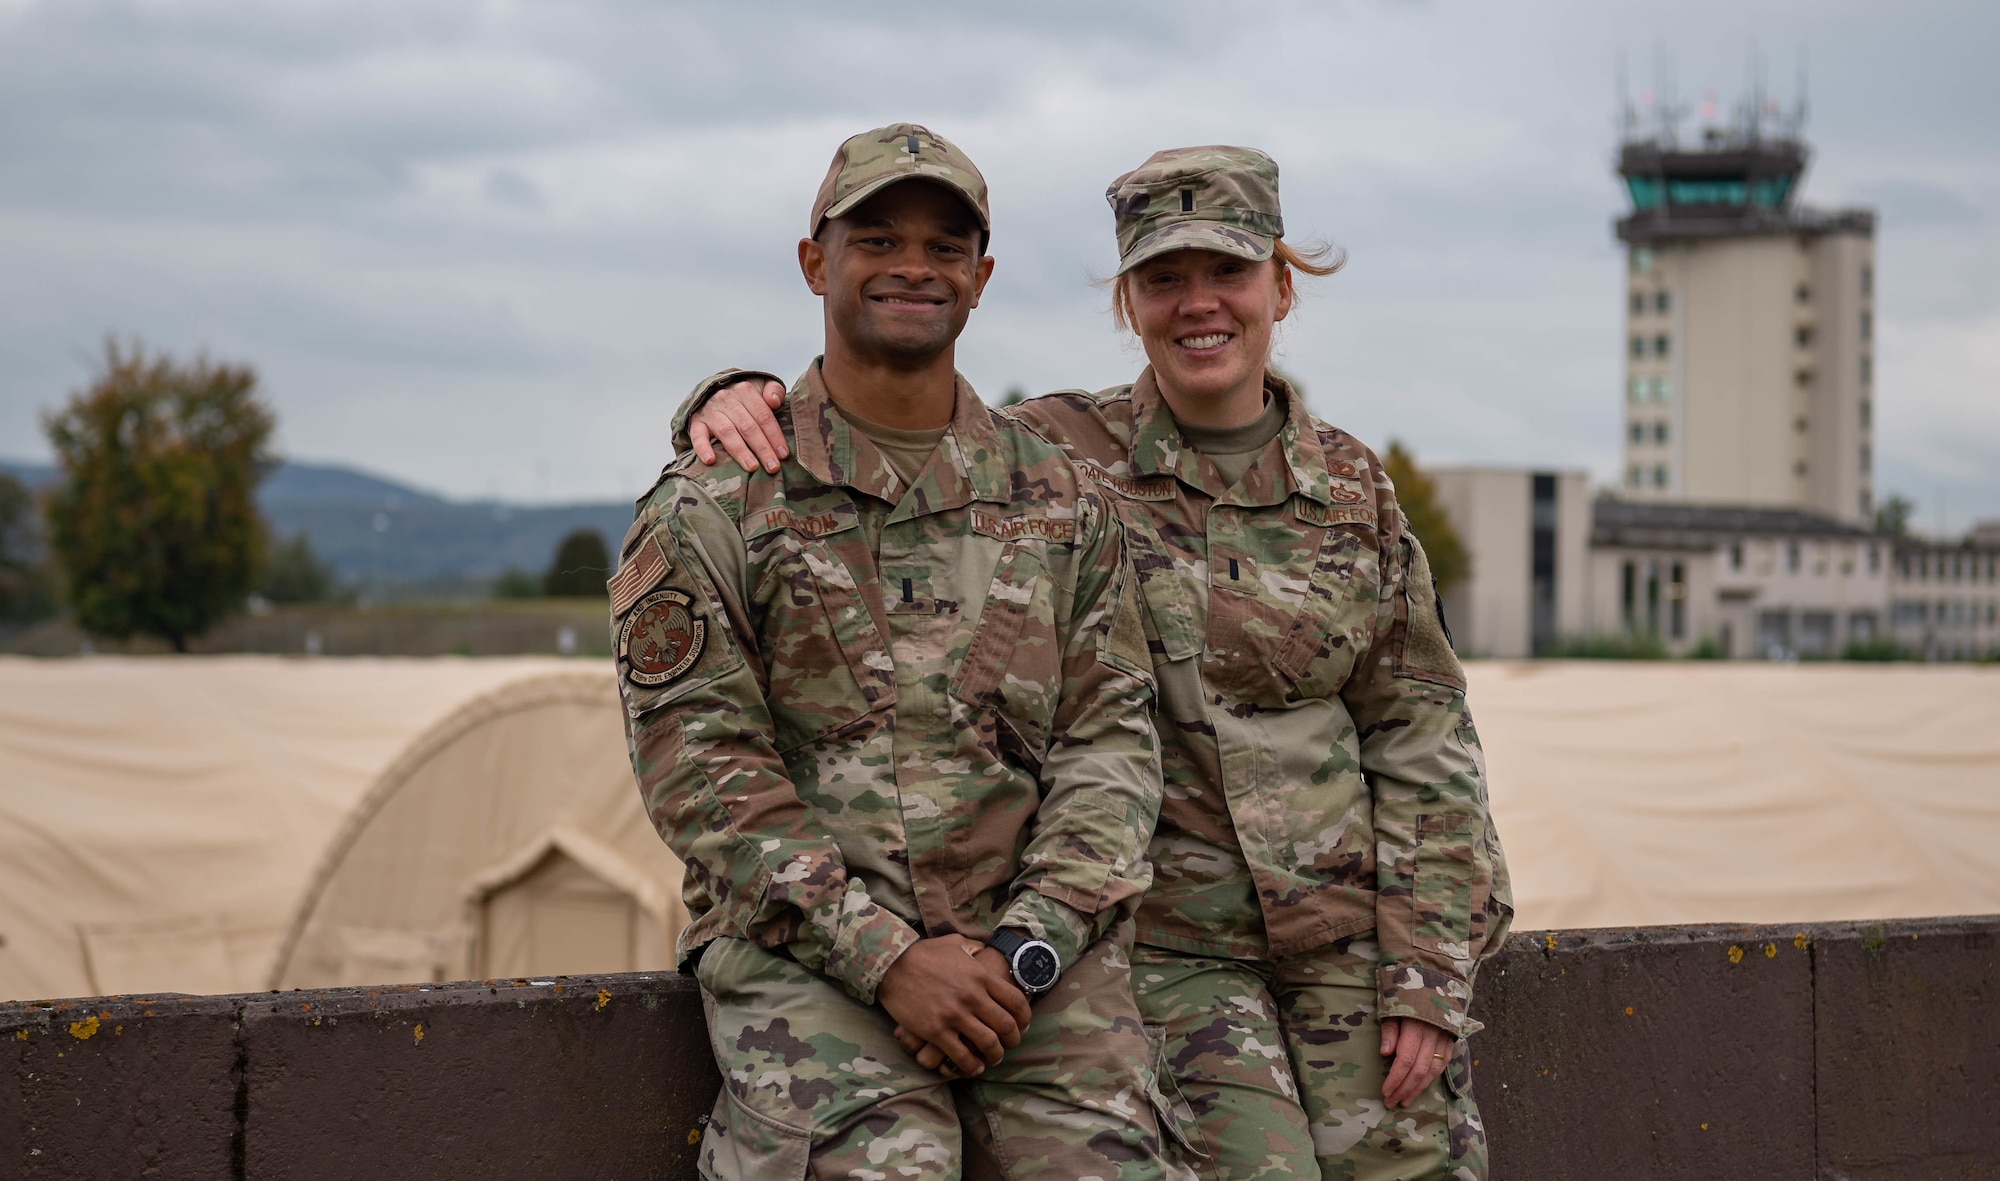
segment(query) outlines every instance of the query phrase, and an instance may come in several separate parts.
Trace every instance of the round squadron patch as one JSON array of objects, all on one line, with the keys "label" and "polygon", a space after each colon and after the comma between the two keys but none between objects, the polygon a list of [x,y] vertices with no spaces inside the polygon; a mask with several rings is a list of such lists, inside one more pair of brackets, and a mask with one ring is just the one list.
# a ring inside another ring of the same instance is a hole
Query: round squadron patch
[{"label": "round squadron patch", "polygon": [[661,686],[683,675],[696,663],[704,648],[706,621],[695,615],[692,597],[675,589],[662,589],[639,600],[619,630],[617,656],[625,666],[627,679],[634,685],[649,687]]}]

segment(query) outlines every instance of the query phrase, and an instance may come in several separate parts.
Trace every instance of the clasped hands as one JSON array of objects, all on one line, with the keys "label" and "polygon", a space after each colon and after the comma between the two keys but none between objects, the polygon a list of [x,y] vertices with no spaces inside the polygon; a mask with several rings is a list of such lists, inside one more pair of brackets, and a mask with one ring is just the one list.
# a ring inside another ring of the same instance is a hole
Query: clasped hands
[{"label": "clasped hands", "polygon": [[1029,1000],[1015,983],[1000,951],[958,934],[924,938],[907,948],[889,968],[878,985],[876,999],[898,1023],[894,1035],[925,1069],[940,1070],[947,1064],[960,1075],[975,1076],[1001,1061],[1006,1051],[1019,1044],[1032,1016]]}]

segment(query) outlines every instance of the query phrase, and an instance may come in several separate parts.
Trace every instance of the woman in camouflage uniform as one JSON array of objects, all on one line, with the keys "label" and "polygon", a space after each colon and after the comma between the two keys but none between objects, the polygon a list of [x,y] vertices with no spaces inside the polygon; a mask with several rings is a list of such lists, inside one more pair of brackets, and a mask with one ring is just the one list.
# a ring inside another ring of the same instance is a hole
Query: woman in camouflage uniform
[{"label": "woman in camouflage uniform", "polygon": [[[1141,908],[1133,977],[1139,1003],[1207,1149],[1201,1172],[1219,1179],[1485,1177],[1485,1139],[1471,1095],[1469,1006],[1476,965],[1499,947],[1512,917],[1506,871],[1487,808],[1483,761],[1427,564],[1375,453],[1339,429],[1317,420],[1268,362],[1275,325],[1292,310],[1295,271],[1327,275],[1326,251],[1301,253],[1283,241],[1275,162],[1250,148],[1207,147],[1161,151],[1109,187],[1120,252],[1113,314],[1140,337],[1150,363],[1131,386],[1034,398],[1008,411],[1057,443],[1122,507],[1151,622],[1166,798],[1150,851],[1156,876]],[[739,382],[694,418],[693,447],[712,461],[712,436],[746,464],[775,461],[758,386]]]}]

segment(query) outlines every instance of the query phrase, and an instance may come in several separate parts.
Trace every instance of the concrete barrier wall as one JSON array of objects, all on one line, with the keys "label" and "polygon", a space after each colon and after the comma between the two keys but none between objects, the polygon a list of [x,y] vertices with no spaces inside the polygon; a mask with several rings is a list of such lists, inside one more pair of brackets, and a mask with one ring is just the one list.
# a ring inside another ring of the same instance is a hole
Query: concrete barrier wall
[{"label": "concrete barrier wall", "polygon": [[[205,997],[126,997],[0,1005],[0,1178],[692,1178],[694,1146],[718,1083],[693,982],[670,973]],[[1475,1037],[1475,1088],[1493,1143],[1494,1176],[1502,1181],[1634,1179],[2000,1178],[1990,1127],[2000,1112],[2000,916],[1808,927],[1715,927],[1531,933],[1516,937],[1482,976],[1475,1013],[1489,1028]]]}]

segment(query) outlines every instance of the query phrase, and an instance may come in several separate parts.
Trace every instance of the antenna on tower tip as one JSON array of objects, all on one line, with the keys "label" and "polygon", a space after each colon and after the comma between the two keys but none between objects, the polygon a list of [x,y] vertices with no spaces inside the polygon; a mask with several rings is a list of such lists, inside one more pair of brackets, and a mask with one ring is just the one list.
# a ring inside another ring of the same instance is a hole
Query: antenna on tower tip
[{"label": "antenna on tower tip", "polygon": [[1794,139],[1802,135],[1809,111],[1808,92],[1808,60],[1806,46],[1802,41],[1797,48],[1796,82],[1797,92],[1794,106],[1790,119],[1789,133]]}]

